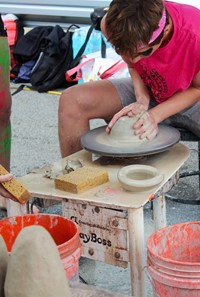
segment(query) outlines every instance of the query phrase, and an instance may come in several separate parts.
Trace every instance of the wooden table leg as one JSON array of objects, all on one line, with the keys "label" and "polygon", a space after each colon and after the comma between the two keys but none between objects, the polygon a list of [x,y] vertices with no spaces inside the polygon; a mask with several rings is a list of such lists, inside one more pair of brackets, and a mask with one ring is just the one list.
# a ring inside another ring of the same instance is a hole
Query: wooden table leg
[{"label": "wooden table leg", "polygon": [[144,226],[143,207],[142,207],[138,209],[129,209],[128,212],[128,225],[129,241],[130,263],[131,280],[132,296],[137,297],[145,297],[146,295],[145,284],[145,271],[146,259],[144,247]]},{"label": "wooden table leg", "polygon": [[157,230],[166,226],[166,206],[165,195],[163,194],[161,194],[153,200],[153,213],[155,228],[155,230]]}]

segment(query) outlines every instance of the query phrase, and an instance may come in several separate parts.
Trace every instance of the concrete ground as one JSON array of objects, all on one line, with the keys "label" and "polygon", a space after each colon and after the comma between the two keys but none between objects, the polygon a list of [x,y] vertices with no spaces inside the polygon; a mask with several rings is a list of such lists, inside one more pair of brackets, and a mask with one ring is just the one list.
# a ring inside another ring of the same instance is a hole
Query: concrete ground
[{"label": "concrete ground", "polygon": [[[57,114],[59,95],[47,94],[42,94],[32,91],[23,91],[13,96],[12,117],[12,149],[11,172],[16,176],[21,176],[26,174],[26,172],[35,167],[41,167],[46,164],[58,160],[60,156],[57,129]],[[128,295],[131,295],[129,269],[124,269],[82,258],[80,262],[80,275],[88,284],[100,287],[109,290]],[[187,205],[174,202],[167,200],[167,223],[171,224],[188,221],[196,221],[200,220],[200,206],[196,205]],[[187,197],[199,200],[198,177],[187,177],[179,181],[179,185],[173,190],[173,194],[182,198]],[[197,169],[198,152],[197,143],[184,143],[189,146],[191,154],[189,159],[180,171]],[[144,208],[146,239],[152,231],[153,222],[152,221],[152,211],[149,204]],[[61,214],[60,205],[50,207],[43,211]],[[148,297],[153,297],[153,290],[150,281],[147,281]],[[92,122],[92,128],[103,122],[97,120]],[[11,91],[13,92],[17,85],[11,84]],[[1,212],[1,217],[5,216],[7,212]]]}]

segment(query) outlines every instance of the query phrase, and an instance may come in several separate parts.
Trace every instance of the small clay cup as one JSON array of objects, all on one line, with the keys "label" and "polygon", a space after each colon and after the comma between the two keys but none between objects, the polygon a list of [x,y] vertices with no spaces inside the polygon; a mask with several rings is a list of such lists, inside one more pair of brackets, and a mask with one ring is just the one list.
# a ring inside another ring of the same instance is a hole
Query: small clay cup
[{"label": "small clay cup", "polygon": [[120,169],[118,173],[118,179],[120,183],[125,190],[136,192],[147,191],[151,189],[157,185],[162,181],[164,177],[162,173],[154,167],[152,166],[138,164],[140,165],[132,165],[126,166]]}]

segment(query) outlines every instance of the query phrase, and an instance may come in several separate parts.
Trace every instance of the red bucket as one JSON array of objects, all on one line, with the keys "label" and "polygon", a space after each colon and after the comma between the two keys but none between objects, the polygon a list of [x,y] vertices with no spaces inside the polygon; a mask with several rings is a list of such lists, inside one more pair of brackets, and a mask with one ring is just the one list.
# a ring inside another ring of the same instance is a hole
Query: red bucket
[{"label": "red bucket", "polygon": [[147,254],[148,270],[151,277],[156,294],[157,297],[181,297],[185,296],[192,297],[200,297],[200,222],[187,222],[185,223],[177,224],[166,227],[159,230],[150,236],[147,242]]},{"label": "red bucket", "polygon": [[41,214],[29,214],[27,215],[10,217],[0,220],[0,233],[4,239],[7,246],[8,252],[12,252],[12,247],[14,243],[16,238],[21,230],[25,227],[33,225],[39,225],[45,228],[50,234],[54,240],[58,248],[60,255],[66,274],[67,279],[74,281],[79,281],[79,258],[80,260],[82,250],[79,235],[79,227],[73,221],[57,215]]}]

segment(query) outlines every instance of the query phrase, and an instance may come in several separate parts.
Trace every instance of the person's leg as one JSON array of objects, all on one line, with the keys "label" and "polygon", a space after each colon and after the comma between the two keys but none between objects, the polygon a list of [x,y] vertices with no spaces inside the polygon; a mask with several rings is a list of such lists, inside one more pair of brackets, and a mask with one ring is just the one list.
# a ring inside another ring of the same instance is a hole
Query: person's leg
[{"label": "person's leg", "polygon": [[9,172],[10,168],[10,160],[11,138],[11,124],[10,122],[11,106],[10,81],[10,59],[8,42],[7,37],[3,36],[0,36],[0,162]]},{"label": "person's leg", "polygon": [[60,97],[58,129],[61,153],[62,157],[65,157],[81,149],[80,142],[80,136],[89,129],[89,119],[101,118],[108,121],[112,118],[114,114],[120,110],[125,105],[129,104],[135,100],[131,79],[127,79],[118,79],[107,81],[109,80],[91,82],[71,87],[65,90]]},{"label": "person's leg", "polygon": [[[11,103],[10,84],[10,60],[8,40],[4,31],[2,22],[0,17],[0,164],[4,166],[10,172],[10,161],[11,139],[11,123],[10,121],[11,107],[12,101]],[[0,197],[0,208],[6,207],[6,202],[4,198]],[[0,195],[1,193],[1,188],[3,192],[3,189],[0,185]]]}]

